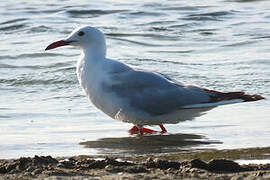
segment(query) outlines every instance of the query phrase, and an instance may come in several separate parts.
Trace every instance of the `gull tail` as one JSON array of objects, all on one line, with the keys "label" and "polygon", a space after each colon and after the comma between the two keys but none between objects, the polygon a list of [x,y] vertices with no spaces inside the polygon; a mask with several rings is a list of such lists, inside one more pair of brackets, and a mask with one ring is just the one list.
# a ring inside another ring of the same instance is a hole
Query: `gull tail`
[{"label": "gull tail", "polygon": [[209,92],[210,100],[210,101],[204,103],[189,105],[182,107],[185,108],[203,108],[214,107],[222,105],[238,103],[243,102],[257,101],[259,100],[266,99],[262,96],[257,94],[251,95],[247,94],[244,92],[221,92],[212,90],[204,89],[208,94]]},{"label": "gull tail", "polygon": [[211,99],[209,103],[214,102],[226,101],[233,100],[242,100],[241,102],[257,101],[259,100],[266,99],[262,96],[257,94],[251,95],[247,94],[244,92],[222,92],[211,90],[209,90],[205,89],[205,91],[210,93],[210,95]]}]

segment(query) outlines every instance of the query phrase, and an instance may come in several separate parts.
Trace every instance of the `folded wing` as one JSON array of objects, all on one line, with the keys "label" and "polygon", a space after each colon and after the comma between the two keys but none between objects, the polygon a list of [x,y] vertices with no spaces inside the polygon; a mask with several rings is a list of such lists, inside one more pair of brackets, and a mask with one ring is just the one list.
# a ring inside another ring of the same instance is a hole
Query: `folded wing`
[{"label": "folded wing", "polygon": [[163,75],[158,73],[132,69],[128,71],[121,73],[116,73],[113,77],[113,83],[110,88],[113,92],[120,96],[128,101],[130,105],[136,109],[141,110],[148,113],[152,115],[159,115],[164,114],[183,108],[187,105],[191,105],[205,103],[211,101],[210,93],[201,88],[193,86],[186,86],[173,80],[168,78]]}]

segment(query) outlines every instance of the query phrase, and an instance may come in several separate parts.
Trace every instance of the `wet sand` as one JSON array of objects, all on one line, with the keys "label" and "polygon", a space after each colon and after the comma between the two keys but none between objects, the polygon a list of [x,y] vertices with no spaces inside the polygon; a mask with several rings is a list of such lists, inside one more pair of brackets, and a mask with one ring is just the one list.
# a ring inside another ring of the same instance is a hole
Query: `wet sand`
[{"label": "wet sand", "polygon": [[234,160],[245,159],[270,159],[270,147],[265,148],[253,148],[245,149],[223,150],[201,150],[197,152],[185,152],[171,153],[160,155],[143,155],[123,157],[119,156],[83,156],[55,158],[48,156],[36,156],[32,158],[23,158],[8,160],[0,160],[0,179],[58,179],[144,179],[228,179],[270,179],[270,164],[259,164],[240,165]]}]

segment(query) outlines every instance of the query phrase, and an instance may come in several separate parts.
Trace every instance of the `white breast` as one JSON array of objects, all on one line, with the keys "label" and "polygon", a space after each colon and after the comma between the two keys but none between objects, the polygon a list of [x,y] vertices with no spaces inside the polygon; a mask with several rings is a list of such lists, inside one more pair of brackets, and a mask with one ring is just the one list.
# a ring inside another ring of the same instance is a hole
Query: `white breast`
[{"label": "white breast", "polygon": [[83,57],[78,61],[77,66],[77,76],[80,84],[90,101],[98,108],[111,117],[114,118],[119,108],[115,107],[116,106],[115,99],[112,94],[113,93],[107,92],[104,88],[104,83],[108,82],[109,75],[106,68],[108,66],[104,66],[103,62],[102,61],[93,63],[94,62],[85,61]]}]

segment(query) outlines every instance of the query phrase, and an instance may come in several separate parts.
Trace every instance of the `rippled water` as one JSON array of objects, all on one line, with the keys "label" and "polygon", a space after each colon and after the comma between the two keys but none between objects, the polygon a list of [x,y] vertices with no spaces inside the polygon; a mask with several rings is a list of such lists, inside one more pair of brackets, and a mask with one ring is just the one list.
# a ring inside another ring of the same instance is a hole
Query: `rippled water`
[{"label": "rippled water", "polygon": [[[270,62],[270,1],[243,0],[235,1],[172,1],[163,0],[155,1],[86,1],[36,1],[20,0],[18,1],[4,1],[0,3],[0,101],[0,158],[6,158],[50,154],[55,156],[104,153],[101,149],[85,148],[78,143],[86,141],[94,141],[98,143],[100,138],[111,138],[120,139],[128,136],[127,130],[132,124],[126,124],[113,120],[95,108],[88,101],[78,84],[75,73],[76,60],[80,53],[78,49],[68,48],[61,48],[45,53],[44,48],[50,43],[66,36],[78,25],[91,25],[100,28],[106,35],[108,47],[108,56],[139,67],[158,71],[168,75],[184,83],[195,84],[208,88],[224,91],[243,91],[260,94],[269,99],[257,102],[237,104],[219,107],[196,119],[175,125],[167,125],[169,132],[174,134],[181,133],[203,135],[202,139],[221,142],[217,144],[203,145],[207,148],[233,148],[269,146],[270,140]],[[112,154],[117,150],[113,148],[109,150]]]}]

